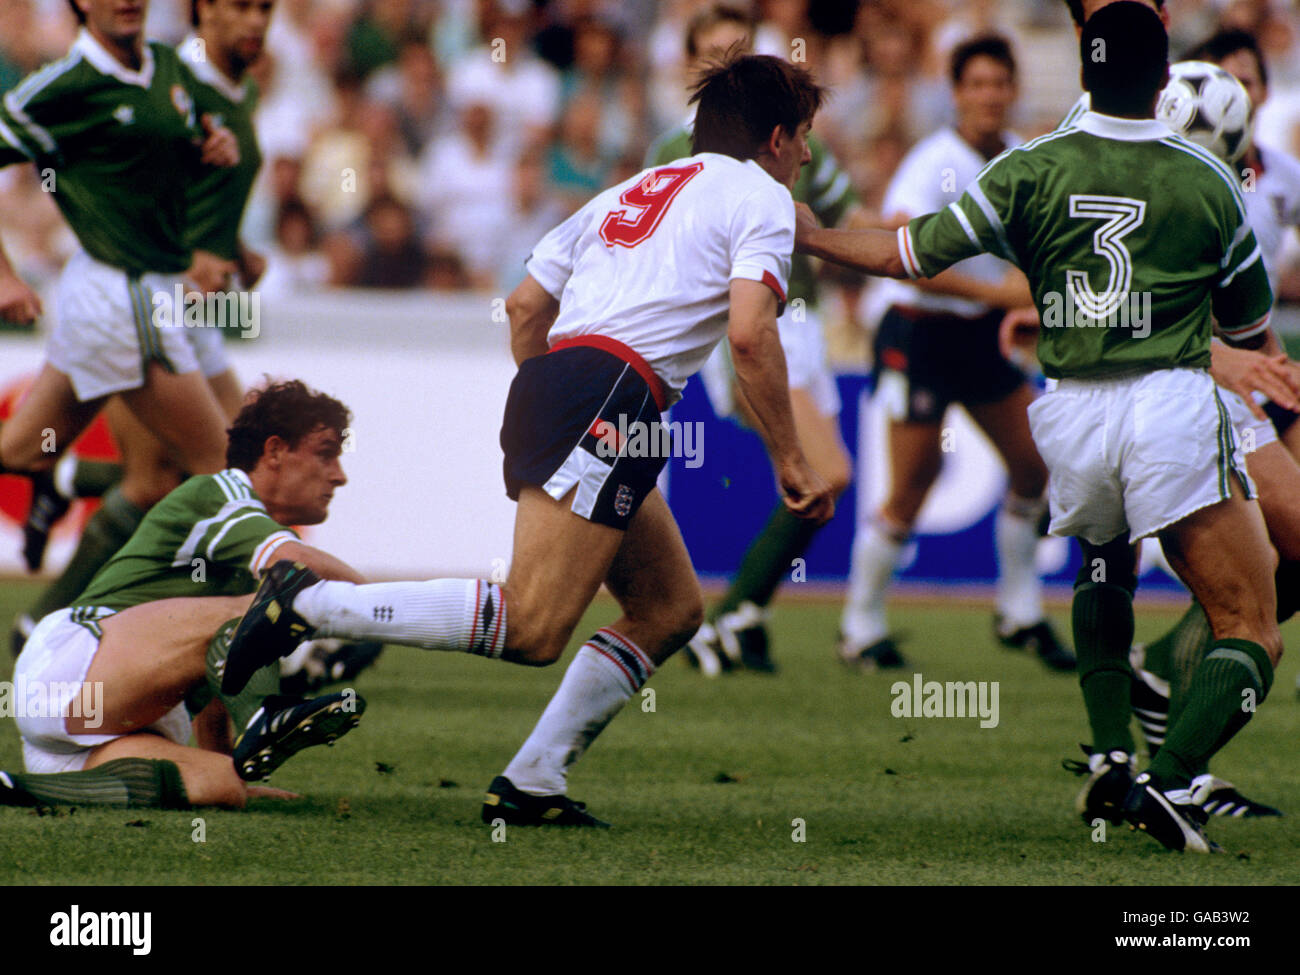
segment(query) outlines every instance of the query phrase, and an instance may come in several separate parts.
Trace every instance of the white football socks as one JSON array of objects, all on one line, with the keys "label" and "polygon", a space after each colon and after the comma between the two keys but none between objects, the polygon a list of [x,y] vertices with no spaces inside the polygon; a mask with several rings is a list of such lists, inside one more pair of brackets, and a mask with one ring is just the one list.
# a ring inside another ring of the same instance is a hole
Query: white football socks
[{"label": "white football socks", "polygon": [[841,631],[847,646],[856,650],[866,648],[889,634],[886,616],[886,595],[902,555],[905,542],[896,539],[874,518],[869,525],[859,530],[854,539],[850,573],[841,621]]},{"label": "white football socks", "polygon": [[532,795],[565,794],[568,768],[582,756],[591,743],[654,672],[654,665],[641,649],[614,631],[606,628],[597,632],[579,651],[567,669],[559,687],[530,735],[503,773],[519,790]]},{"label": "white football socks", "polygon": [[1042,587],[1036,564],[1036,553],[1039,540],[1038,524],[1046,508],[1045,499],[1023,499],[1009,492],[995,519],[995,540],[999,570],[996,601],[997,610],[1003,621],[1002,627],[1008,634],[1014,630],[1035,625],[1043,619]]},{"label": "white football socks", "polygon": [[440,579],[419,582],[378,583],[361,585],[327,580],[302,590],[294,599],[293,609],[316,630],[316,636],[398,643],[431,650],[460,651],[500,659],[506,641],[506,606],[500,586],[480,580]]}]

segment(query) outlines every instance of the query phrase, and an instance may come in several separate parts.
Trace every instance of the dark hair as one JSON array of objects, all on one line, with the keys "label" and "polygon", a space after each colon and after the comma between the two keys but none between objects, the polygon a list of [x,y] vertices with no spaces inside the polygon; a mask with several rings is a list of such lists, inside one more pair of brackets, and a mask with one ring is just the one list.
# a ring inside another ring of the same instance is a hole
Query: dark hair
[{"label": "dark hair", "polygon": [[1227,29],[1220,31],[1209,38],[1188,55],[1188,59],[1208,61],[1218,64],[1235,53],[1245,50],[1251,53],[1256,61],[1262,83],[1268,85],[1268,73],[1266,64],[1256,38],[1249,32],[1238,29]]},{"label": "dark hair", "polygon": [[198,8],[200,0],[190,0],[190,21],[192,26],[198,27],[200,22],[199,17]]},{"label": "dark hair", "polygon": [[696,83],[690,104],[698,103],[692,143],[692,153],[715,152],[743,160],[755,158],[777,125],[792,136],[802,123],[811,120],[822,103],[825,93],[808,71],[776,57],[767,55],[744,55],[713,64]]},{"label": "dark hair", "polygon": [[[1066,4],[1070,11],[1072,17],[1076,26],[1083,27],[1085,20],[1084,15],[1083,0],[1065,0]],[[1164,6],[1164,0],[1154,0],[1157,9],[1162,10]]]},{"label": "dark hair", "polygon": [[1091,94],[1092,110],[1105,114],[1128,117],[1148,117],[1155,97],[1168,79],[1168,35],[1159,17],[1149,6],[1128,0],[1103,7],[1086,22],[1081,39],[1081,53],[1083,86]]},{"label": "dark hair", "polygon": [[696,38],[701,33],[723,23],[732,23],[741,27],[752,36],[755,26],[752,17],[742,9],[725,4],[717,3],[703,9],[692,16],[688,24],[685,41],[687,56],[693,59],[699,55]]},{"label": "dark hair", "polygon": [[987,57],[1003,65],[1009,72],[1013,81],[1017,78],[1017,64],[1009,42],[1000,35],[988,34],[968,40],[954,49],[950,62],[950,75],[953,85],[959,84],[970,61],[977,57]]},{"label": "dark hair", "polygon": [[341,436],[350,423],[351,411],[340,402],[325,394],[312,390],[298,379],[267,384],[264,388],[249,393],[242,408],[228,430],[227,466],[251,472],[262,457],[266,441],[273,436],[280,436],[293,450],[306,435],[320,428],[337,431]]},{"label": "dark hair", "polygon": [[68,0],[69,5],[77,19],[78,23],[82,24],[86,24],[86,17],[85,15],[76,4],[75,0]]}]

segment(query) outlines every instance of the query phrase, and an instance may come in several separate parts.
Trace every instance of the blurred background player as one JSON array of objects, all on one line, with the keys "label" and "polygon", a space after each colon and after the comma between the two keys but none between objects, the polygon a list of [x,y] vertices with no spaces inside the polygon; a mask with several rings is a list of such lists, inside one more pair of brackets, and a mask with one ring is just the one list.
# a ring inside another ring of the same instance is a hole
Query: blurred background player
[{"label": "blurred background player", "polygon": [[[961,404],[994,444],[1010,473],[1010,488],[996,517],[995,533],[999,572],[994,633],[1005,647],[1032,648],[1050,669],[1072,671],[1076,663],[1045,618],[1035,556],[1046,508],[1047,471],[1033,443],[1025,411],[1035,395],[1024,373],[1000,354],[997,331],[1007,309],[1023,305],[1031,298],[1023,275],[1004,260],[987,253],[964,261],[930,281],[886,284],[888,306],[874,340],[878,398],[889,418],[890,492],[878,512],[856,533],[841,631],[840,655],[845,662],[868,668],[905,665],[886,620],[885,597],[923,504],[943,465],[944,416],[952,404]],[[1017,92],[1017,68],[1009,43],[999,36],[986,36],[960,44],[952,53],[950,74],[957,121],[953,128],[942,128],[915,146],[899,166],[884,199],[884,212],[901,222],[952,204],[989,161],[1020,141],[1006,126]]]},{"label": "blurred background player", "polygon": [[[834,511],[832,492],[803,454],[795,429],[777,323],[793,250],[793,184],[810,154],[805,140],[823,93],[806,71],[771,56],[743,56],[718,67],[700,80],[692,155],[668,167],[646,170],[598,195],[536,245],[525,278],[506,303],[518,372],[511,386],[500,436],[508,496],[517,501],[513,561],[504,586],[464,578],[358,586],[318,581],[308,570],[282,562],[283,574],[268,578],[233,639],[222,687],[236,692],[254,669],[288,652],[300,632],[411,644],[536,666],[555,663],[603,583],[619,603],[623,616],[585,641],[529,738],[489,788],[481,817],[521,825],[606,826],[567,796],[567,771],[652,674],[698,630],[704,612],[698,582],[674,517],[655,485],[668,451],[633,449],[619,431],[660,437],[661,416],[724,335],[730,340],[738,385],[752,406],[788,506],[799,515],[825,521]],[[665,283],[663,268],[677,272]]]},{"label": "blurred background player", "polygon": [[[766,525],[750,545],[725,596],[706,613],[706,621],[687,647],[687,659],[709,677],[739,667],[760,671],[774,671],[764,613],[797,558],[802,555],[823,525],[797,516],[779,499]],[[827,482],[838,499],[851,479],[851,461],[839,433],[840,400],[834,376],[829,366],[822,320],[818,312],[818,284],[811,261],[802,255],[794,255],[786,306],[777,323],[789,375],[790,395],[798,436],[814,468]],[[791,193],[796,201],[809,203],[825,225],[865,226],[850,179],[821,141],[809,134],[810,163],[802,169]],[[706,7],[691,19],[686,35],[686,52],[694,71],[701,71],[730,51],[743,52],[753,49],[755,21],[741,9],[719,4]],[[700,374],[717,416],[743,417],[746,427],[757,429],[751,410],[737,392],[726,345],[720,343]],[[692,119],[658,139],[648,154],[646,166],[657,167],[691,155]]]},{"label": "blurred background player", "polygon": [[[188,186],[215,165],[228,168],[239,164],[238,140],[218,119],[195,110],[195,79],[169,46],[143,40],[144,3],[123,6],[113,0],[77,0],[72,6],[82,27],[67,57],[38,71],[6,94],[0,104],[0,165],[26,160],[58,179],[54,198],[82,247],[66,264],[58,288],[46,361],[30,391],[0,432],[0,460],[9,472],[46,473],[112,395],[121,400],[123,419],[157,436],[183,471],[213,473],[223,464],[226,416],[204,377],[190,337],[194,329],[160,326],[159,309],[175,305],[174,288],[191,264],[191,247],[185,237]],[[29,323],[41,312],[39,299],[0,255],[0,318]],[[138,525],[141,509],[124,496],[106,505],[99,527],[109,530],[97,555],[99,565]],[[64,592],[60,604],[76,592]]]},{"label": "blurred background player", "polygon": [[[364,578],[338,559],[300,542],[290,525],[314,525],[325,521],[334,492],[347,482],[339,460],[350,411],[340,402],[292,380],[254,392],[232,424],[225,471],[189,479],[152,509],[136,532],[73,604],[42,619],[15,667],[15,682],[68,688],[46,717],[19,717],[26,773],[0,773],[0,804],[121,804],[183,808],[188,805],[242,806],[251,793],[243,781],[262,779],[303,747],[330,742],[355,726],[366,705],[355,693],[344,692],[306,701],[279,696],[279,667],[266,667],[237,695],[222,695],[219,685],[230,636],[264,570],[283,557],[307,564],[323,577],[359,582]],[[186,747],[193,729],[199,747]]]},{"label": "blurred background player", "polygon": [[[178,54],[193,76],[187,85],[198,113],[219,120],[238,140],[239,163],[231,167],[209,167],[184,186],[185,208],[182,242],[193,255],[184,279],[200,293],[226,292],[236,284],[245,291],[255,287],[266,262],[239,241],[239,227],[261,160],[253,122],[258,90],[247,69],[260,56],[273,9],[273,0],[191,0],[191,22],[197,30],[179,45]],[[112,398],[104,410],[124,462],[123,479],[104,494],[100,507],[83,530],[76,551],[61,575],[15,623],[12,643],[16,653],[36,620],[69,603],[135,530],[147,510],[177,485],[185,472],[165,443],[138,420],[119,398]],[[67,455],[58,462],[52,474],[36,479],[31,511],[24,529],[29,569],[38,569],[52,523],[67,510],[79,484],[93,483],[103,464]],[[239,410],[242,390],[225,351],[225,329],[210,325],[176,330],[191,343],[198,366],[225,418],[232,419]],[[229,327],[252,325],[233,321]]]}]

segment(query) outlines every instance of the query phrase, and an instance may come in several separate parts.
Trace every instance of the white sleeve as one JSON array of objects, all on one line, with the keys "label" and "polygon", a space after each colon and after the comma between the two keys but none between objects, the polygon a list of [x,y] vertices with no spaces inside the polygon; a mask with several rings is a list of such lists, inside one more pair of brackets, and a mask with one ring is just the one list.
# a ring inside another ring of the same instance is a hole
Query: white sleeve
[{"label": "white sleeve", "polygon": [[587,222],[586,213],[588,208],[584,207],[546,234],[534,248],[525,265],[526,272],[553,298],[560,299],[575,264],[574,252],[577,242]]},{"label": "white sleeve", "polygon": [[729,279],[748,279],[766,284],[776,293],[779,302],[785,303],[794,245],[795,210],[793,200],[786,189],[773,181],[772,187],[764,187],[748,196],[734,212],[731,224],[730,248],[731,268]]},{"label": "white sleeve", "polygon": [[940,187],[941,173],[937,172],[925,153],[915,151],[908,154],[900,164],[888,186],[881,205],[881,213],[887,216],[903,213],[910,219],[936,211],[945,205],[936,192]]}]

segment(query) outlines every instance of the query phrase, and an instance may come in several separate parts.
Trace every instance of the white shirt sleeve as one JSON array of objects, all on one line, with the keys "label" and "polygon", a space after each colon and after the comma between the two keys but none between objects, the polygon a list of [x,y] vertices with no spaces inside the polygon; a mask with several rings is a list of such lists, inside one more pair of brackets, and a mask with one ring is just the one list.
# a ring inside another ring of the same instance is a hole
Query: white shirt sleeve
[{"label": "white shirt sleeve", "polygon": [[572,273],[575,261],[574,253],[577,242],[587,223],[587,207],[584,207],[546,234],[534,248],[525,265],[526,272],[549,294],[557,300],[561,298],[565,286]]},{"label": "white shirt sleeve", "polygon": [[941,209],[943,203],[938,192],[942,175],[934,166],[928,153],[914,151],[908,154],[900,164],[888,186],[881,207],[882,214],[887,217],[902,213],[910,219]]},{"label": "white shirt sleeve", "polygon": [[728,280],[741,279],[754,280],[768,285],[776,294],[780,303],[785,301],[793,254],[795,218],[794,202],[786,189],[773,181],[771,187],[763,187],[746,198],[732,216],[730,245],[731,271]]}]

